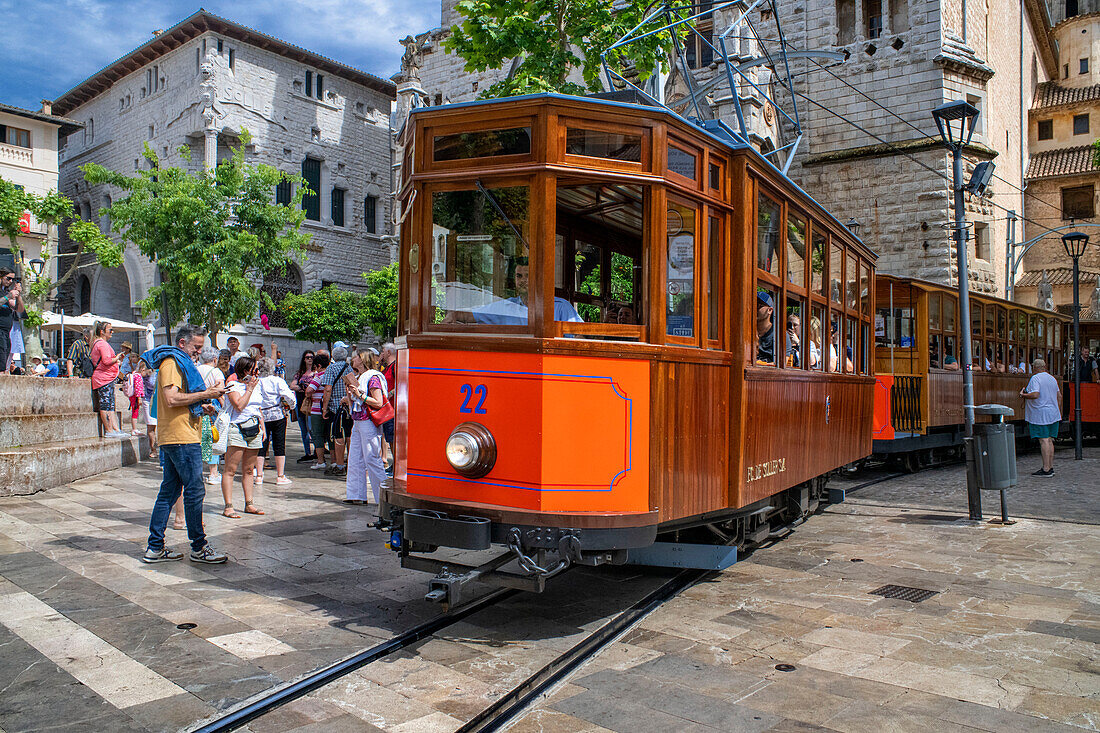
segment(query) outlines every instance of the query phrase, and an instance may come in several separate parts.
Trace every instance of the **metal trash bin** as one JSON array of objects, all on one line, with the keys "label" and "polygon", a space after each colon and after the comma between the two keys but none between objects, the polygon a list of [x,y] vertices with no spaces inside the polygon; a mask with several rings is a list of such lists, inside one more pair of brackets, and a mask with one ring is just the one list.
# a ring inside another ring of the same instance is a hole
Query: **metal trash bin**
[{"label": "metal trash bin", "polygon": [[975,415],[992,416],[992,422],[974,424],[973,446],[975,455],[974,466],[975,480],[979,489],[1000,491],[1001,519],[991,519],[991,523],[1007,526],[1016,523],[1008,518],[1005,490],[1017,485],[1017,476],[1014,427],[1004,422],[1004,418],[1014,416],[1014,411],[1007,406],[991,404],[974,407]]},{"label": "metal trash bin", "polygon": [[1014,427],[1004,422],[1004,418],[1014,416],[1014,410],[1006,406],[993,404],[975,406],[975,415],[992,416],[993,421],[989,423],[976,423],[974,427],[975,459],[975,474],[979,488],[985,490],[1004,490],[1017,485],[1017,475]]}]

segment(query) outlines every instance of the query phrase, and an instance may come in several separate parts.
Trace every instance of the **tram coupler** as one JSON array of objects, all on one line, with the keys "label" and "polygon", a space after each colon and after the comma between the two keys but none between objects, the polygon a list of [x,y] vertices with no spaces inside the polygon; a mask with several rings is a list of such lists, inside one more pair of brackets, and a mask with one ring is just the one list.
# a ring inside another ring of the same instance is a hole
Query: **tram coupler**
[{"label": "tram coupler", "polygon": [[[461,604],[464,590],[470,584],[483,578],[492,583],[495,578],[499,584],[507,585],[507,583],[499,583],[500,575],[496,571],[514,559],[513,553],[509,551],[500,555],[477,567],[459,565],[443,565],[437,575],[429,581],[429,590],[425,596],[425,600],[443,603],[447,608]],[[454,572],[453,567],[464,569],[466,572]],[[543,590],[540,582],[538,590]]]}]

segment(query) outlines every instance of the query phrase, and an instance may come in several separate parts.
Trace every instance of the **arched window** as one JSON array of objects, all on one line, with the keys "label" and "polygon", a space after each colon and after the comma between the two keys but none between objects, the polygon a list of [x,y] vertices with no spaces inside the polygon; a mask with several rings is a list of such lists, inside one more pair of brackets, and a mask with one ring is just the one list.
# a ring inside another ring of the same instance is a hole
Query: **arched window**
[{"label": "arched window", "polygon": [[288,262],[284,272],[277,271],[265,273],[262,290],[270,296],[274,304],[274,308],[268,308],[265,304],[261,305],[261,314],[268,315],[268,325],[272,328],[286,328],[286,320],[280,307],[284,298],[289,294],[302,294],[302,273],[295,264]]},{"label": "arched window", "polygon": [[77,297],[76,305],[78,314],[82,314],[91,311],[91,282],[87,276],[81,275],[78,280]]}]

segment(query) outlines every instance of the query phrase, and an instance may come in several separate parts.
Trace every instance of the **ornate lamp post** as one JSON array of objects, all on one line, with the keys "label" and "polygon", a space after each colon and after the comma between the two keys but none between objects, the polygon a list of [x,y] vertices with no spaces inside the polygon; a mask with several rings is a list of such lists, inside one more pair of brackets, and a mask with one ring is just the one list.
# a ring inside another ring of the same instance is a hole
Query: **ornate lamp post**
[{"label": "ornate lamp post", "polygon": [[40,279],[46,262],[40,258],[33,258],[28,263],[31,270],[34,273],[36,281]]},{"label": "ornate lamp post", "polygon": [[982,519],[980,494],[974,475],[974,450],[972,445],[974,416],[971,327],[969,299],[967,236],[963,195],[965,188],[963,181],[962,148],[970,143],[980,111],[962,99],[940,105],[932,111],[943,144],[951,150],[953,158],[954,226],[957,259],[959,311],[961,338],[961,364],[963,368],[964,433],[967,461],[967,489],[970,520]]},{"label": "ornate lamp post", "polygon": [[855,237],[859,238],[859,231],[861,227],[861,223],[853,217],[846,221],[845,225],[852,233]]},{"label": "ornate lamp post", "polygon": [[1073,321],[1074,329],[1073,352],[1074,378],[1074,420],[1075,460],[1082,460],[1082,413],[1080,401],[1080,343],[1079,324],[1080,316],[1079,293],[1079,260],[1089,242],[1089,235],[1079,232],[1073,232],[1062,235],[1061,239],[1066,252],[1072,259],[1073,265]]}]

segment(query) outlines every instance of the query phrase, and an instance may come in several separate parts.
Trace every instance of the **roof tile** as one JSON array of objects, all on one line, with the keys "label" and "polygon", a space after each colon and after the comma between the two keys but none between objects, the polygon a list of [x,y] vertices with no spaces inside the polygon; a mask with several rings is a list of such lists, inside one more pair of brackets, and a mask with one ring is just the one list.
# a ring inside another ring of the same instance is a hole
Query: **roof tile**
[{"label": "roof tile", "polygon": [[1094,163],[1094,150],[1088,145],[1079,147],[1058,149],[1035,154],[1031,156],[1026,176],[1029,179],[1075,175],[1100,171],[1100,167]]},{"label": "roof tile", "polygon": [[1045,82],[1038,85],[1037,91],[1032,109],[1041,109],[1084,102],[1100,101],[1100,84],[1086,87],[1064,87],[1055,82]]}]

